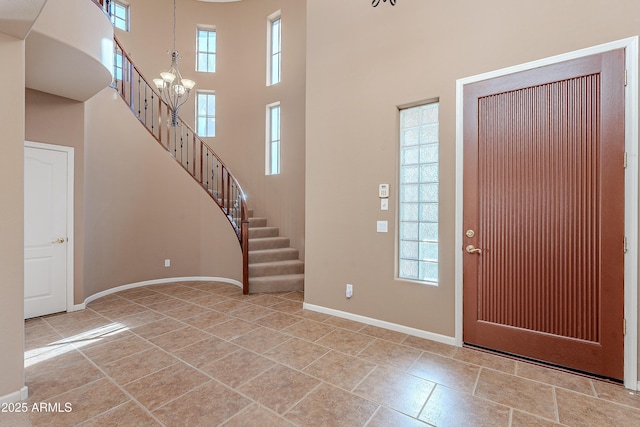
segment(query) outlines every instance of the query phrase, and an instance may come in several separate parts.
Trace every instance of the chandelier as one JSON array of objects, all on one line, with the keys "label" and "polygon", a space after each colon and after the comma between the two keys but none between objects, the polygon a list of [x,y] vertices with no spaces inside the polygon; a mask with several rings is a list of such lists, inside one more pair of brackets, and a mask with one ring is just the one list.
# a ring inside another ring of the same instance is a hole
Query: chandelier
[{"label": "chandelier", "polygon": [[170,123],[174,128],[178,123],[178,112],[181,106],[188,100],[191,89],[195,86],[195,81],[188,79],[183,79],[178,68],[178,61],[179,55],[176,49],[176,0],[174,0],[173,19],[173,50],[171,53],[171,67],[165,72],[160,73],[161,78],[153,79],[154,84],[159,91],[163,100],[169,105],[171,114]]},{"label": "chandelier", "polygon": [[[373,7],[377,7],[380,3],[380,0],[372,0],[372,5]],[[391,6],[395,6],[397,0],[391,0],[389,1],[391,5]],[[381,0],[386,3],[387,0]]]}]

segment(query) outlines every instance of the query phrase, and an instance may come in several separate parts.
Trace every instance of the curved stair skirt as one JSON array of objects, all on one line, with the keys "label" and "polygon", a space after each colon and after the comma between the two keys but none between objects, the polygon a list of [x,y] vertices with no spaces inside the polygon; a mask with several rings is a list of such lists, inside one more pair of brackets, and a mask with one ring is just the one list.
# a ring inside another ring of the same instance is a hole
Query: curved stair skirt
[{"label": "curved stair skirt", "polygon": [[266,217],[254,217],[250,210],[249,227],[249,293],[260,293],[291,292],[304,290],[304,262],[299,259],[299,250],[291,247],[289,238],[280,236],[278,227],[268,226]]},{"label": "curved stair skirt", "polygon": [[111,294],[126,290],[145,286],[178,282],[191,282],[195,281],[208,282],[219,282],[232,284],[242,289],[242,283],[233,279],[218,277],[205,277],[199,276],[197,277],[181,277],[157,279],[133,283],[119,286],[102,291],[92,295],[86,298],[83,303],[74,305],[66,310],[69,312],[84,310],[89,303],[93,301]]}]

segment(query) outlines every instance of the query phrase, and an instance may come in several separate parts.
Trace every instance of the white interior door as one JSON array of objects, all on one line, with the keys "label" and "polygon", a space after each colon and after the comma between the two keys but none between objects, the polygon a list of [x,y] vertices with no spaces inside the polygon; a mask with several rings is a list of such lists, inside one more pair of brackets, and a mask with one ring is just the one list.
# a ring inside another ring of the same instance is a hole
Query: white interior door
[{"label": "white interior door", "polygon": [[70,197],[69,190],[69,169],[72,165],[68,151],[57,151],[54,146],[50,149],[40,144],[36,148],[25,144],[24,167],[24,200],[25,224],[24,236],[25,246],[24,251],[25,319],[67,310],[68,280],[70,276],[68,260],[72,255],[69,251],[68,209]]}]

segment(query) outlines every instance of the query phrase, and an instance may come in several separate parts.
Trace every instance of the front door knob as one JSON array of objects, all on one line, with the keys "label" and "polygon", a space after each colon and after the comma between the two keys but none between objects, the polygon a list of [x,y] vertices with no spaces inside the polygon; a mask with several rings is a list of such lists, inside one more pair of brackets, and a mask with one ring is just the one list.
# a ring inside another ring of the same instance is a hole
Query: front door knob
[{"label": "front door knob", "polygon": [[481,254],[482,250],[480,248],[476,248],[472,245],[468,245],[465,249],[467,253],[474,254],[472,253],[476,253]]}]

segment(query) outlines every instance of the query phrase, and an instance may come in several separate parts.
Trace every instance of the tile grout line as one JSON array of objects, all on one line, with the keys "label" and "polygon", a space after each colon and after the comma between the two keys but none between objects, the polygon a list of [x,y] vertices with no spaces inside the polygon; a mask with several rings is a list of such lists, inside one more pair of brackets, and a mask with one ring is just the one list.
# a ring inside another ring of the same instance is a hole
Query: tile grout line
[{"label": "tile grout line", "polygon": [[[189,393],[202,387],[209,382],[214,381],[226,388],[246,398],[251,402],[258,403],[253,399],[228,386],[210,375],[180,358],[170,351],[165,349],[150,341],[146,338],[139,335],[132,331],[135,335],[149,344],[181,362],[193,369],[206,376],[209,380],[201,384],[188,390],[184,393],[171,399],[154,409],[154,411],[159,409],[167,405]],[[87,356],[82,354],[88,359],[108,378],[122,391],[140,406],[157,421],[163,426],[166,425],[153,415],[152,411],[143,405],[128,392],[124,388],[119,385]],[[132,383],[161,371],[169,368],[177,364],[178,362],[175,363],[148,374],[129,382],[128,384]],[[179,349],[185,348],[196,343],[193,343]],[[123,358],[115,360],[117,361],[123,359]],[[247,406],[251,406],[250,402]],[[217,361],[224,357],[215,360]],[[227,419],[223,422],[229,421]],[[219,337],[215,337],[220,339]]]},{"label": "tile grout line", "polygon": [[[105,379],[109,381],[116,387],[126,396],[145,412],[150,416],[162,426],[166,426],[159,419],[155,417],[153,413],[138,401],[135,397],[122,387],[120,385],[89,357],[83,353],[81,353],[91,364],[103,374]],[[98,416],[82,421],[85,422]],[[109,411],[106,411],[98,415],[102,415]]]},{"label": "tile grout line", "polygon": [[476,396],[476,393],[480,378],[482,371],[484,368],[485,367],[480,367],[480,368],[478,371],[478,372],[474,386],[471,393],[472,396]]},{"label": "tile grout line", "polygon": [[429,394],[423,403],[419,411],[418,410],[418,414],[415,418],[419,420],[420,420],[420,416],[423,412],[428,402],[433,395],[437,386],[441,384],[434,382],[433,381],[434,385],[429,393]]},{"label": "tile grout line", "polygon": [[[247,399],[251,402],[246,406],[249,407],[253,403],[260,405],[260,403],[249,396],[241,392],[241,391],[226,384],[204,371],[179,357],[173,353],[159,346],[145,338],[136,334],[136,335],[150,344],[166,353],[170,356],[175,358],[186,365],[209,378],[209,381],[199,385],[172,399],[164,403],[159,407],[154,409],[154,411],[159,409],[171,403],[189,393],[202,387],[209,382],[214,381],[229,390]],[[263,355],[217,336],[211,334],[216,338],[239,347],[236,351],[215,360],[212,360],[210,364],[221,360],[230,355],[243,349],[253,353],[259,356],[264,357]],[[240,387],[275,367],[276,366],[271,366],[238,386]],[[149,374],[130,382],[136,381],[153,374]],[[193,343],[174,351],[180,350],[194,344]],[[226,423],[238,413],[223,422]],[[286,366],[278,362],[277,361],[276,364]],[[166,367],[155,372],[158,372],[168,367]],[[280,418],[285,419],[281,415]],[[197,328],[195,328],[201,330],[203,329]]]},{"label": "tile grout line", "polygon": [[552,386],[552,394],[554,406],[555,420],[558,423],[560,423],[559,412],[559,407],[557,399],[556,387],[554,386]]}]

